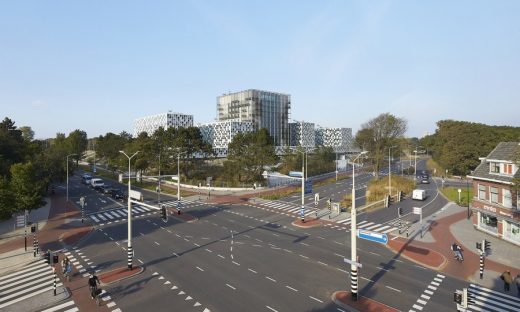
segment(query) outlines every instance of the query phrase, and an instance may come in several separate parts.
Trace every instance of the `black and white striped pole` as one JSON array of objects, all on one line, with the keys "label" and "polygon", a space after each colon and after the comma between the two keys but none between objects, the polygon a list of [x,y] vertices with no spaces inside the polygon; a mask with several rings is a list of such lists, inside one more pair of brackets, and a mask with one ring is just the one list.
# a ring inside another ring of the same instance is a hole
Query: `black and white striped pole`
[{"label": "black and white striped pole", "polygon": [[40,241],[36,240],[36,246],[35,255],[38,255],[39,253],[39,242]]},{"label": "black and white striped pole", "polygon": [[85,198],[85,197],[81,196],[83,197],[80,197],[81,214],[81,221],[83,224],[84,220],[84,206],[86,205]]},{"label": "black and white striped pole", "polygon": [[54,266],[53,269],[53,279],[54,277],[53,286],[53,291],[55,297],[56,295],[56,270]]},{"label": "black and white striped pole", "polygon": [[127,251],[127,258],[128,270],[132,270],[133,255],[132,238],[132,226],[131,195],[131,169],[130,165],[131,163],[131,159],[139,153],[139,151],[135,152],[132,156],[128,156],[124,151],[118,151],[128,158],[128,197],[127,195],[128,201],[128,212],[127,210],[128,218],[128,228]]},{"label": "black and white striped pole", "polygon": [[480,279],[483,279],[484,267],[484,252],[482,251],[480,251]]},{"label": "black and white striped pole", "polygon": [[36,257],[36,238],[34,232],[33,235],[33,257]]}]

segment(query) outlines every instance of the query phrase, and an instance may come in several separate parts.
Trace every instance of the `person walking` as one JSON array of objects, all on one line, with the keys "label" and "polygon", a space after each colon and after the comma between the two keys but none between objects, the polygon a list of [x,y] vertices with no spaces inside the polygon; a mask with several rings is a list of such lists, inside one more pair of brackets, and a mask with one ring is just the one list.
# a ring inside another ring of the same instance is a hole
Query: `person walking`
[{"label": "person walking", "polygon": [[520,274],[517,274],[516,278],[515,278],[514,282],[517,288],[517,295],[520,299]]},{"label": "person walking", "polygon": [[91,294],[91,298],[94,299],[97,295],[97,285],[100,284],[98,277],[94,274],[96,273],[91,273],[89,278],[88,283]]},{"label": "person walking", "polygon": [[505,292],[509,292],[510,288],[510,284],[512,283],[512,278],[511,274],[509,270],[506,270],[501,276],[502,281],[503,279],[504,285],[504,290]]}]

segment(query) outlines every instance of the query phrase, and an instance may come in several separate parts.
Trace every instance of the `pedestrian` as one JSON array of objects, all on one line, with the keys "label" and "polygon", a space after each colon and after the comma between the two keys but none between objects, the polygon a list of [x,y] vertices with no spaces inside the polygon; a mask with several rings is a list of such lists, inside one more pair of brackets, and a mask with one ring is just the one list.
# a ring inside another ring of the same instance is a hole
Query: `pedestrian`
[{"label": "pedestrian", "polygon": [[512,283],[512,278],[511,274],[509,270],[506,270],[501,276],[502,281],[503,279],[504,285],[504,290],[505,292],[509,292],[510,288],[510,284]]},{"label": "pedestrian", "polygon": [[520,274],[517,274],[517,275],[514,281],[516,285],[517,289],[517,295],[520,299]]},{"label": "pedestrian", "polygon": [[91,298],[94,299],[97,295],[97,285],[100,284],[98,277],[94,274],[96,273],[91,273],[89,277],[88,283],[91,294]]}]

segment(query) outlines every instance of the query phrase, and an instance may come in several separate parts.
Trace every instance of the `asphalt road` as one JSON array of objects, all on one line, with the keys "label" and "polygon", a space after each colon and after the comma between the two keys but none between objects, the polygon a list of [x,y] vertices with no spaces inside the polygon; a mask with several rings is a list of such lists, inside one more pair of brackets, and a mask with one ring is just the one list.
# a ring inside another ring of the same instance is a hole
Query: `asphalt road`
[{"label": "asphalt road", "polygon": [[[196,223],[181,223],[171,218],[164,224],[156,214],[133,219],[135,264],[143,264],[146,270],[139,276],[106,288],[123,311],[163,310],[170,306],[183,311],[286,311],[341,311],[329,300],[332,292],[349,287],[348,267],[342,259],[350,254],[350,233],[326,228],[319,228],[303,230],[290,225],[292,218],[274,214],[246,205],[215,207],[193,203],[187,210],[201,219]],[[359,240],[358,251],[363,267],[360,274],[360,287],[361,293],[402,310],[410,309],[437,273],[414,264],[398,257],[381,245]],[[121,222],[99,227],[79,248],[102,270],[126,265],[126,223]],[[423,311],[436,311],[452,309],[452,293],[455,288],[461,288],[464,283],[447,277],[428,302]]]}]

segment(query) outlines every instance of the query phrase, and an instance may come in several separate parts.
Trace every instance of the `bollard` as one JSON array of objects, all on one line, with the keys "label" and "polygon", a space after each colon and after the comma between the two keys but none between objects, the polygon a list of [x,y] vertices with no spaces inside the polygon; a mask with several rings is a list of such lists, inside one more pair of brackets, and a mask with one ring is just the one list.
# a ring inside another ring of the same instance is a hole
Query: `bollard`
[{"label": "bollard", "polygon": [[484,258],[483,254],[484,254],[481,250],[480,255],[480,279],[483,279],[484,263]]},{"label": "bollard", "polygon": [[36,239],[34,233],[33,236],[33,257],[36,257]]},{"label": "bollard", "polygon": [[54,281],[53,284],[53,291],[55,297],[56,295],[56,271],[54,266],[53,268]]}]

